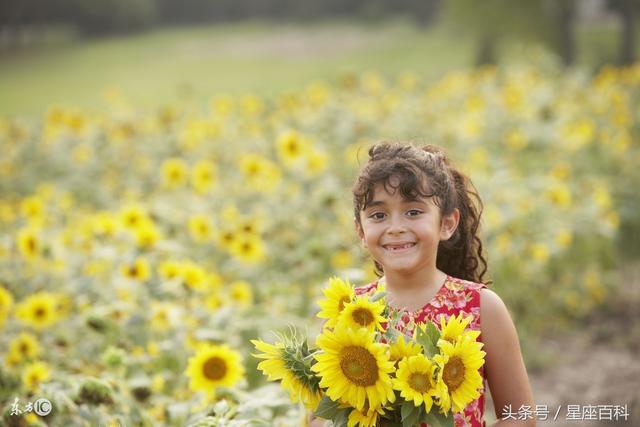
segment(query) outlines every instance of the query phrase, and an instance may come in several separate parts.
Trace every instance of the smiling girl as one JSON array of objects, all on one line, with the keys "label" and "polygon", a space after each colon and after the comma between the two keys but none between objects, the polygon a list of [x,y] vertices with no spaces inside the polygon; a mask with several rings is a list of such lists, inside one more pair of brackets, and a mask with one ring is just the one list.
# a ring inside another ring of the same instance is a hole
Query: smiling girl
[{"label": "smiling girl", "polygon": [[[417,325],[429,320],[440,326],[441,318],[447,321],[452,316],[462,316],[469,321],[465,329],[480,331],[477,341],[481,342],[486,353],[484,366],[479,369],[484,385],[478,391],[478,397],[453,418],[456,426],[484,426],[485,390],[490,390],[498,421],[493,426],[535,426],[535,419],[501,419],[505,407],[517,412],[519,408],[534,408],[533,398],[515,327],[506,306],[498,295],[487,287],[484,277],[487,267],[478,233],[482,203],[470,180],[453,166],[441,149],[430,145],[418,148],[408,144],[382,143],[370,148],[368,162],[361,170],[353,189],[355,227],[363,246],[373,258],[379,279],[356,290],[356,294],[371,294],[384,285],[386,292],[385,302],[391,309],[400,311],[400,328],[408,335],[412,335]],[[444,372],[444,380],[452,396],[466,377],[464,365],[451,360]],[[323,425],[314,419],[311,426]]]}]

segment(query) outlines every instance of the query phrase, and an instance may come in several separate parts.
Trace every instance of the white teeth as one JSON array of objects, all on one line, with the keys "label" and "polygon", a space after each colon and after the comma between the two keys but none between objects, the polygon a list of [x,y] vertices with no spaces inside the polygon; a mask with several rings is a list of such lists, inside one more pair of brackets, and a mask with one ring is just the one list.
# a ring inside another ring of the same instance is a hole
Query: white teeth
[{"label": "white teeth", "polygon": [[409,248],[415,245],[413,244],[415,243],[405,243],[407,244],[399,245],[387,245],[386,248],[392,251],[400,250]]}]

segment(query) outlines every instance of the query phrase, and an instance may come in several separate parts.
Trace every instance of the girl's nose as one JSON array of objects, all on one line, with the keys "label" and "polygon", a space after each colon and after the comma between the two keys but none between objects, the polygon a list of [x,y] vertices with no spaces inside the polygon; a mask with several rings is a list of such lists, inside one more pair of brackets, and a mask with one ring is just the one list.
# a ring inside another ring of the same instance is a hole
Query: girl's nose
[{"label": "girl's nose", "polygon": [[404,221],[401,215],[392,215],[390,219],[389,228],[388,226],[387,233],[392,234],[396,234],[401,233],[406,231],[406,227],[404,223]]}]

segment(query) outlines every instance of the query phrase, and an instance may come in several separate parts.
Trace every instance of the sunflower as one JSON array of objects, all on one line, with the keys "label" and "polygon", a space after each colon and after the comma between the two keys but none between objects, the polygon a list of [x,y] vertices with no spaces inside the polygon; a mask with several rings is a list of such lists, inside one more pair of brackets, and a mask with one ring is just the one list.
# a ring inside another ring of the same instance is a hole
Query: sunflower
[{"label": "sunflower", "polygon": [[29,296],[17,306],[16,311],[17,317],[21,320],[37,329],[40,329],[48,327],[55,323],[58,319],[57,304],[58,302],[55,295],[47,292],[39,292]]},{"label": "sunflower", "polygon": [[265,246],[263,241],[259,236],[244,234],[240,234],[234,241],[230,248],[231,253],[243,262],[249,264],[251,264],[263,261],[265,257]]},{"label": "sunflower", "polygon": [[188,227],[190,235],[192,239],[198,242],[204,242],[211,239],[213,231],[213,225],[211,219],[206,215],[200,214],[191,216],[188,221]]},{"label": "sunflower", "polygon": [[37,339],[34,335],[30,333],[22,332],[15,338],[9,343],[9,352],[20,356],[21,359],[32,359],[36,357],[40,354],[41,350],[40,346]]},{"label": "sunflower", "polygon": [[134,229],[139,226],[144,222],[150,220],[146,211],[142,206],[136,204],[132,204],[126,206],[120,211],[119,216],[120,221],[124,227],[130,229]]},{"label": "sunflower", "polygon": [[241,307],[250,307],[253,302],[253,293],[251,284],[247,282],[242,280],[234,281],[230,286],[230,296],[232,301],[236,304]]},{"label": "sunflower", "polygon": [[318,336],[316,344],[323,352],[315,356],[317,362],[311,369],[321,376],[320,386],[326,389],[326,395],[335,401],[339,400],[359,410],[363,410],[366,402],[370,409],[379,408],[388,401],[395,402],[395,397],[390,376],[394,369],[393,364],[388,358],[386,354],[388,346],[374,341],[374,334],[363,327],[356,330],[348,328],[339,328],[335,330],[326,329]]},{"label": "sunflower", "polygon": [[22,376],[22,380],[27,389],[31,391],[37,391],[39,384],[47,381],[50,377],[50,371],[48,367],[45,363],[41,362],[35,362],[26,366],[23,372]]},{"label": "sunflower", "polygon": [[354,409],[349,414],[347,423],[347,427],[355,427],[356,425],[359,427],[376,427],[379,415],[384,415],[384,411],[381,407],[367,411],[361,411]]},{"label": "sunflower", "polygon": [[250,341],[262,353],[252,355],[258,358],[265,359],[258,364],[258,368],[266,375],[270,381],[281,380],[282,387],[289,392],[293,402],[301,401],[310,411],[316,409],[322,397],[318,382],[310,370],[310,364],[305,361],[306,351],[301,352],[295,343],[282,340],[288,343],[278,342],[274,345],[257,340]]},{"label": "sunflower", "polygon": [[189,360],[186,372],[190,379],[189,387],[194,391],[201,391],[212,392],[218,387],[224,386],[231,387],[243,377],[244,371],[239,354],[225,345],[213,345],[209,344],[200,347],[196,355],[192,356]]},{"label": "sunflower", "polygon": [[13,298],[10,292],[0,285],[0,327],[2,327],[8,317],[10,312],[13,305]]},{"label": "sunflower", "polygon": [[436,386],[436,392],[440,399],[439,405],[443,413],[447,413],[453,407],[453,412],[460,413],[472,401],[480,396],[478,389],[483,386],[483,379],[478,370],[484,363],[485,352],[481,350],[483,344],[476,341],[471,334],[464,333],[453,344],[446,340],[440,339],[438,343],[440,354],[435,355],[433,359],[439,368]]},{"label": "sunflower", "polygon": [[399,363],[396,373],[396,377],[393,381],[394,389],[398,390],[403,398],[407,401],[413,401],[415,406],[419,406],[424,403],[426,412],[430,411],[433,404],[432,396],[435,392],[435,384],[432,379],[436,368],[435,364],[422,354],[418,354],[407,358],[403,358]]},{"label": "sunflower", "polygon": [[146,259],[142,257],[138,257],[132,263],[128,264],[123,264],[120,269],[123,276],[127,278],[141,282],[145,282],[150,276],[150,267],[149,263]]},{"label": "sunflower", "polygon": [[205,194],[213,187],[217,180],[216,173],[216,168],[215,164],[207,160],[200,160],[194,166],[191,175],[191,182],[194,189],[201,194]]},{"label": "sunflower", "polygon": [[368,331],[383,330],[381,323],[388,321],[381,315],[385,308],[384,304],[380,301],[373,302],[369,301],[368,297],[362,296],[358,296],[351,302],[345,304],[337,321],[342,323],[347,327],[354,329],[365,327]]},{"label": "sunflower", "polygon": [[24,257],[28,259],[32,259],[38,256],[41,252],[41,244],[39,235],[38,231],[34,228],[25,228],[20,230],[17,237],[17,242],[18,248],[20,252]]},{"label": "sunflower", "polygon": [[422,349],[420,345],[414,341],[410,339],[407,341],[405,341],[405,334],[400,334],[397,339],[395,343],[390,346],[390,360],[396,362],[406,357],[417,355],[422,353]]},{"label": "sunflower", "polygon": [[[440,315],[441,339],[443,339],[453,343],[464,333],[466,328],[472,320],[472,315],[464,318],[461,312],[457,317],[452,315],[445,323],[445,315]],[[472,333],[474,340],[480,335],[480,331],[468,331],[465,333]]]},{"label": "sunflower", "polygon": [[187,180],[188,170],[188,165],[184,160],[177,158],[171,158],[164,161],[161,167],[163,184],[167,187],[172,188],[178,187],[185,184]]},{"label": "sunflower", "polygon": [[333,327],[337,322],[339,316],[343,309],[345,304],[350,303],[354,297],[354,292],[353,287],[347,282],[335,277],[329,279],[329,286],[322,290],[326,298],[317,302],[321,310],[316,316],[320,318],[328,319],[325,324],[326,327]]}]

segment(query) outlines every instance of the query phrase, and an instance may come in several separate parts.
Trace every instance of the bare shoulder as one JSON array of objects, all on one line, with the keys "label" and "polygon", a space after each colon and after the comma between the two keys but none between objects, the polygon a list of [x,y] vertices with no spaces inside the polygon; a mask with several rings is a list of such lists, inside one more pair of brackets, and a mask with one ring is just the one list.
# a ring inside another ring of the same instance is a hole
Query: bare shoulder
[{"label": "bare shoulder", "polygon": [[519,344],[516,329],[510,314],[504,302],[494,291],[485,288],[480,290],[480,314],[481,320],[480,324],[482,337],[482,341],[485,343],[485,347],[500,347],[506,345],[512,347]]}]

